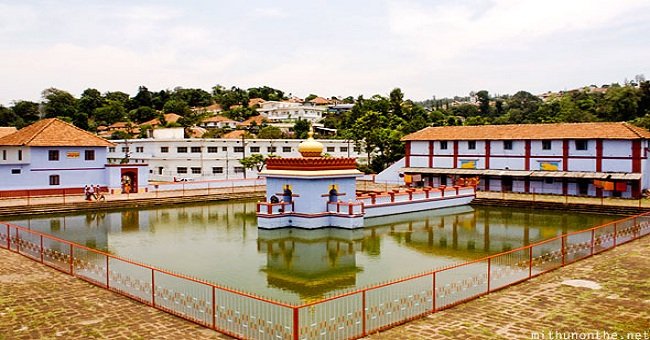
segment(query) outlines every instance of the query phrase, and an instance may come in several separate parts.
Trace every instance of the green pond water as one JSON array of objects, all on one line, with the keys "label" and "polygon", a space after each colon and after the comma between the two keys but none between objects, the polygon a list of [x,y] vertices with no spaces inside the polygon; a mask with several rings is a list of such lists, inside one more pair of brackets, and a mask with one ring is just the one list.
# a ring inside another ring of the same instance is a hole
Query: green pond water
[{"label": "green pond water", "polygon": [[230,287],[287,302],[311,301],[347,290],[371,285],[513,249],[571,231],[592,227],[620,218],[620,216],[586,214],[564,211],[538,211],[493,207],[475,207],[465,206],[378,218],[366,219],[366,228],[355,230],[330,229],[308,230],[292,229],[258,230],[256,226],[255,202],[234,202],[176,206],[163,208],[56,215],[12,220],[13,224],[21,225],[126,258]]}]

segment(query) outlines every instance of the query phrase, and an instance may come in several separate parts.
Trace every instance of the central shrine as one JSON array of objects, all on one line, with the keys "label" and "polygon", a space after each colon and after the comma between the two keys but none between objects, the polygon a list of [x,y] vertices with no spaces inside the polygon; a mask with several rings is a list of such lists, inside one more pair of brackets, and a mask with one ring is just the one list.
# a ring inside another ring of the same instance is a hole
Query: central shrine
[{"label": "central shrine", "polygon": [[468,204],[475,196],[474,186],[409,189],[403,192],[396,190],[383,193],[371,193],[367,195],[356,195],[356,179],[364,175],[357,168],[356,160],[352,158],[335,158],[322,155],[324,146],[313,138],[313,131],[309,131],[307,140],[300,143],[299,150],[302,158],[268,158],[265,169],[259,175],[266,178],[266,202],[257,202],[258,227],[264,229],[291,227],[314,229],[325,227],[335,227],[349,229],[364,227],[364,217],[371,217],[404,213]]}]

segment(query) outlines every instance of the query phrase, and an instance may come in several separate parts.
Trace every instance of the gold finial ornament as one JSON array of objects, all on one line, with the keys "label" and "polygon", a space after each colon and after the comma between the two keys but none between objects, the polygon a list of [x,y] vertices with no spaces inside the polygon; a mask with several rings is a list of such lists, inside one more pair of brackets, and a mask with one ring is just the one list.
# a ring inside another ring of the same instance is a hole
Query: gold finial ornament
[{"label": "gold finial ornament", "polygon": [[310,125],[310,129],[308,133],[308,139],[300,143],[298,147],[298,151],[300,152],[303,157],[320,157],[322,153],[324,148],[323,144],[313,139],[314,132],[312,127]]}]

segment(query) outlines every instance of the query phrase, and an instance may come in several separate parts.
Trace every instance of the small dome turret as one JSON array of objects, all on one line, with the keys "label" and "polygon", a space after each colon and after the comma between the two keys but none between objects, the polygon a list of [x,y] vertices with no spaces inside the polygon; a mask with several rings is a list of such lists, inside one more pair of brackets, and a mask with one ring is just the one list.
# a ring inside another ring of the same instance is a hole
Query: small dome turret
[{"label": "small dome turret", "polygon": [[300,152],[303,157],[320,157],[322,153],[324,148],[323,144],[313,139],[314,131],[310,126],[310,130],[308,133],[308,139],[300,143],[298,147],[298,151]]}]

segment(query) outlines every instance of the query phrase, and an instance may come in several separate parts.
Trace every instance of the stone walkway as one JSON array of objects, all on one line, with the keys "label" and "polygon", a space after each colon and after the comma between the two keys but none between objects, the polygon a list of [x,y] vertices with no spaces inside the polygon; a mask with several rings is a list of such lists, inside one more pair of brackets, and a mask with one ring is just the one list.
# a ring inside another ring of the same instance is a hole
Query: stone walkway
[{"label": "stone walkway", "polygon": [[[590,332],[599,339],[650,339],[650,236],[543,275],[523,283],[369,337],[370,340],[383,339],[582,339]],[[0,339],[198,339],[225,339],[229,337],[204,328],[79,280],[4,249],[0,249]],[[593,281],[603,288],[598,289],[570,286],[562,282],[577,279]],[[639,332],[639,337],[627,337],[627,332]],[[611,337],[615,331],[617,337]]]},{"label": "stone walkway", "polygon": [[[650,237],[646,237],[529,280],[520,284],[406,324],[369,337],[373,340],[386,339],[438,339],[442,338],[459,339],[650,339]],[[593,282],[576,282],[578,286],[567,285],[569,280],[585,280]],[[595,284],[599,284],[600,289],[581,287]]]}]

